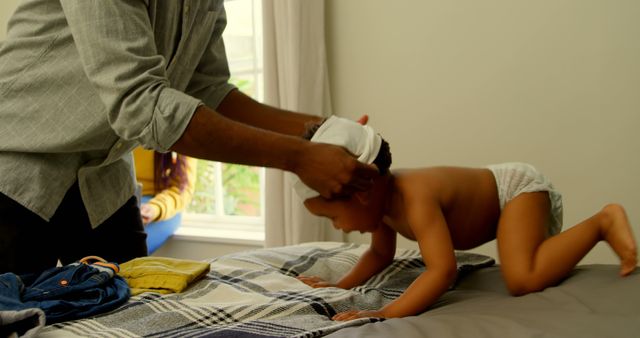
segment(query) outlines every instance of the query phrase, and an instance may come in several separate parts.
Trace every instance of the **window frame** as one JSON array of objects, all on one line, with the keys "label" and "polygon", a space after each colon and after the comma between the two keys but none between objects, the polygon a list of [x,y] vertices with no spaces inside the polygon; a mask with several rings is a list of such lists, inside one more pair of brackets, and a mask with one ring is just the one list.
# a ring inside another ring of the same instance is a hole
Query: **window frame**
[{"label": "window frame", "polygon": [[[224,215],[224,203],[216,203],[216,215],[202,214],[184,211],[180,228],[176,232],[177,237],[226,239],[228,241],[254,244],[264,241],[265,223],[265,168],[260,167],[259,173],[260,205],[260,216],[240,216]],[[251,2],[252,28],[252,42],[253,52],[252,67],[245,67],[238,69],[234,65],[233,59],[228,61],[232,79],[240,77],[253,77],[254,99],[262,101],[264,93],[264,82],[263,78],[264,72],[262,65],[262,22],[260,6],[262,5],[261,0],[232,0]],[[222,166],[221,162],[209,161],[214,164],[215,176],[215,201],[224,201],[224,186],[222,182]],[[232,1],[225,0],[225,4]]]}]

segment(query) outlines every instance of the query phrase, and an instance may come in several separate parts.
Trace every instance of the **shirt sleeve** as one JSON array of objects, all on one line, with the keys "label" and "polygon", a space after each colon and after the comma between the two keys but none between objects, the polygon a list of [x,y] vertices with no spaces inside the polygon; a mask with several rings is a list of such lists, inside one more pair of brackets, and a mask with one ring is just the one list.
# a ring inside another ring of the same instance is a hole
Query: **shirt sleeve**
[{"label": "shirt sleeve", "polygon": [[213,33],[205,49],[202,57],[185,92],[200,99],[209,107],[216,109],[227,94],[236,87],[229,83],[230,74],[226,52],[222,34],[226,26],[226,13],[224,7],[221,2]]},{"label": "shirt sleeve", "polygon": [[200,101],[192,96],[171,88],[166,73],[166,61],[157,51],[145,0],[115,1],[93,0],[61,0],[62,7],[87,77],[99,95],[107,110],[109,123],[116,134],[124,140],[135,140],[147,147],[160,151],[167,151],[183,133]]},{"label": "shirt sleeve", "polygon": [[159,217],[153,221],[159,221],[168,219],[172,217],[177,213],[183,211],[191,201],[194,193],[197,173],[197,159],[189,157],[187,157],[186,169],[187,183],[182,191],[179,190],[178,182],[172,182],[172,186],[156,194],[148,203],[158,208],[160,212]]}]

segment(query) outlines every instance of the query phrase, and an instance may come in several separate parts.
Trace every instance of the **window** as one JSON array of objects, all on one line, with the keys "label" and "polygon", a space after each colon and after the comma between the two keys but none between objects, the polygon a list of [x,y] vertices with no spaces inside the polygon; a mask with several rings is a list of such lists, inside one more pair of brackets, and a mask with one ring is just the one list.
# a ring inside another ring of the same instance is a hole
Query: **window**
[{"label": "window", "polygon": [[[187,208],[184,216],[183,227],[200,234],[215,232],[215,237],[224,237],[232,233],[243,232],[243,238],[262,240],[264,236],[264,168],[198,160],[196,185],[193,200]],[[227,17],[227,26],[223,35],[231,74],[231,82],[238,87],[241,91],[259,101],[263,99],[262,42],[262,17],[261,0],[225,0],[225,6]]]}]

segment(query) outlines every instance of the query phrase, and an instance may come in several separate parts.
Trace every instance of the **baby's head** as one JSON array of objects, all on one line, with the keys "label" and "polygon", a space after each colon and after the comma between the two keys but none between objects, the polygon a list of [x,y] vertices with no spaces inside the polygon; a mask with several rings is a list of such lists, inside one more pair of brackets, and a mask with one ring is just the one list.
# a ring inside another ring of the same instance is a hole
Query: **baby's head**
[{"label": "baby's head", "polygon": [[[390,148],[388,142],[378,135],[380,139],[380,145],[376,155],[371,163],[375,164],[381,176],[389,173],[390,166],[392,161],[392,157],[390,152]],[[302,137],[308,140],[312,140],[315,134],[318,130],[323,124],[327,120],[323,120],[322,122],[309,125],[306,129]],[[346,145],[342,145],[344,146],[350,148]]]},{"label": "baby's head", "polygon": [[[384,214],[388,193],[388,188],[391,177],[389,170],[392,160],[389,143],[376,134],[376,141],[369,140],[369,143],[380,143],[376,154],[365,155],[355,154],[359,159],[368,158],[366,162],[374,164],[380,172],[380,176],[374,178],[372,188],[366,191],[355,192],[349,196],[329,199],[318,196],[307,198],[304,202],[307,209],[315,215],[330,218],[334,226],[346,232],[354,231],[369,232],[376,230],[379,225]],[[319,123],[309,127],[303,137],[313,141],[313,137],[323,123]],[[368,138],[373,130],[369,127],[363,127],[368,130],[361,137]],[[356,142],[348,141],[346,147],[350,152]],[[368,148],[360,146],[359,148]]]}]

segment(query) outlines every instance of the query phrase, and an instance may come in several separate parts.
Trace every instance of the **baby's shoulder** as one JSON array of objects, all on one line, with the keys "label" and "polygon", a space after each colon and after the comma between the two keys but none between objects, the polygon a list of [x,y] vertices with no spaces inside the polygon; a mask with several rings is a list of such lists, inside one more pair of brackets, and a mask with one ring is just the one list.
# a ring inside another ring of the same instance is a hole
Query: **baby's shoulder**
[{"label": "baby's shoulder", "polygon": [[400,194],[406,198],[430,198],[438,194],[443,187],[443,183],[442,174],[439,168],[422,168],[418,169],[407,169],[396,171],[394,171],[394,184],[395,188]]},{"label": "baby's shoulder", "polygon": [[459,168],[451,167],[437,166],[439,167],[428,167],[408,169],[404,169],[394,170],[393,173],[397,184],[405,188],[416,188],[434,186],[440,185],[450,180],[452,176],[456,174]]},{"label": "baby's shoulder", "polygon": [[432,200],[444,205],[448,202],[455,199],[455,197],[466,193],[476,185],[478,180],[482,175],[483,169],[462,167],[444,166],[404,170],[394,172],[396,189],[406,198],[424,201]]}]

